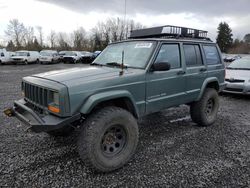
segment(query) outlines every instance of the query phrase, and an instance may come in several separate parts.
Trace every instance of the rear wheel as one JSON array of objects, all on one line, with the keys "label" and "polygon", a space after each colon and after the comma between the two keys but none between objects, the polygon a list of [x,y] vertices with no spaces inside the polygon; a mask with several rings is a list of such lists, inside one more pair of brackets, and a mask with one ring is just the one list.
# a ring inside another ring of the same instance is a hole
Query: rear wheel
[{"label": "rear wheel", "polygon": [[115,170],[120,168],[128,162],[133,155],[136,149],[139,135],[137,122],[133,115],[127,111],[123,109],[116,107],[106,107],[101,110],[95,113],[88,118],[85,123],[82,129],[78,142],[78,150],[80,155],[82,159],[86,164],[88,166],[98,171],[107,172]]},{"label": "rear wheel", "polygon": [[207,88],[204,93],[200,101],[195,102],[191,104],[190,108],[190,112],[192,120],[200,126],[208,126],[213,124],[216,120],[219,107],[219,98],[218,93],[215,89],[209,88]]}]

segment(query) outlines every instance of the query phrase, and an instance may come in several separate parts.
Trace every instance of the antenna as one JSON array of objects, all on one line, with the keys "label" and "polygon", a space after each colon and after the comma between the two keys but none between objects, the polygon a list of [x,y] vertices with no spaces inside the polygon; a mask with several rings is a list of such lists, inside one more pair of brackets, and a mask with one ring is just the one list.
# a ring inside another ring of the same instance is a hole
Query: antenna
[{"label": "antenna", "polygon": [[123,75],[124,71],[124,49],[122,52],[122,62],[121,67],[120,76]]}]

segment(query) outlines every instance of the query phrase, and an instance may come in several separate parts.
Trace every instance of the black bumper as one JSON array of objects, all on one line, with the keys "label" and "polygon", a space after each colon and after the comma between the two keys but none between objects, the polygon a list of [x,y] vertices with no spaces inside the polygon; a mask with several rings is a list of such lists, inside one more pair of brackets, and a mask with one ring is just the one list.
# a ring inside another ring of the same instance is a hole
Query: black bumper
[{"label": "black bumper", "polygon": [[55,116],[50,114],[41,116],[33,111],[33,110],[26,106],[26,102],[22,99],[23,100],[16,101],[14,102],[14,106],[11,110],[11,114],[8,114],[8,116],[14,116],[22,122],[27,125],[30,126],[30,129],[35,132],[46,132],[59,129],[64,127],[65,126],[69,126],[71,122],[72,123],[80,119],[81,115],[77,114],[73,116],[64,118]]}]

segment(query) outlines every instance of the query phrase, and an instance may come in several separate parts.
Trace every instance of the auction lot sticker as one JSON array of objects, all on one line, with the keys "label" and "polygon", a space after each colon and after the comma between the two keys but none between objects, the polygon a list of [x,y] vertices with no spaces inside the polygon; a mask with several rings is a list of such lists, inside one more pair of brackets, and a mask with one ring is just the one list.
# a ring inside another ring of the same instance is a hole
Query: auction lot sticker
[{"label": "auction lot sticker", "polygon": [[135,46],[135,48],[151,48],[152,44],[153,43],[137,43]]}]

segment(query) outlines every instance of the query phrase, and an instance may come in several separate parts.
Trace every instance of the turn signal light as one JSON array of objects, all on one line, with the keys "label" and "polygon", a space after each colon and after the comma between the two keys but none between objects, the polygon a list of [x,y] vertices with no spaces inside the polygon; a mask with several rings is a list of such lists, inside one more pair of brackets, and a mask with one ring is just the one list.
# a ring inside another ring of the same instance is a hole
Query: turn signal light
[{"label": "turn signal light", "polygon": [[56,107],[52,106],[48,106],[48,108],[51,112],[58,113],[60,112],[60,109]]}]

